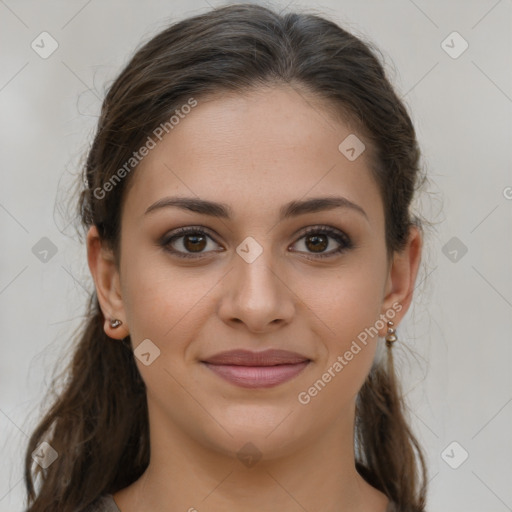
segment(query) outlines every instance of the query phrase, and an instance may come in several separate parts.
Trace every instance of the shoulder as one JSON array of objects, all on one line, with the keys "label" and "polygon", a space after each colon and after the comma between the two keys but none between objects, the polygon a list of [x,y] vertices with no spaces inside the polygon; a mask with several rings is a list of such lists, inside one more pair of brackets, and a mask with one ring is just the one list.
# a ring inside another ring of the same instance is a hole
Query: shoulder
[{"label": "shoulder", "polygon": [[111,494],[107,494],[99,497],[84,510],[84,512],[120,512],[120,511],[115,502]]}]

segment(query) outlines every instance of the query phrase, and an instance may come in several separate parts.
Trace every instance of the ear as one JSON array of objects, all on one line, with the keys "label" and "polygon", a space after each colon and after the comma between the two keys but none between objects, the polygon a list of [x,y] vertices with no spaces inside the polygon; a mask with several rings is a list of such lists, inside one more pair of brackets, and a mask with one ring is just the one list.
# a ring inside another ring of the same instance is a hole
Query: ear
[{"label": "ear", "polygon": [[[395,316],[392,320],[396,327],[404,317],[409,308],[412,301],[415,284],[421,260],[421,254],[423,242],[421,231],[417,226],[413,225],[410,229],[407,243],[405,247],[402,251],[394,253],[392,262],[391,262],[387,279],[384,299],[381,313],[383,314],[392,309],[396,312]],[[380,335],[383,337],[387,334],[387,326]]]},{"label": "ear", "polygon": [[[87,249],[88,263],[94,282],[99,303],[105,319],[104,328],[105,333],[110,337],[116,339],[124,339],[129,333],[126,323],[126,317],[121,292],[119,272],[112,251],[103,246],[96,226],[91,226],[87,235]],[[110,326],[110,319],[116,319],[121,320],[122,324],[115,329]]]}]

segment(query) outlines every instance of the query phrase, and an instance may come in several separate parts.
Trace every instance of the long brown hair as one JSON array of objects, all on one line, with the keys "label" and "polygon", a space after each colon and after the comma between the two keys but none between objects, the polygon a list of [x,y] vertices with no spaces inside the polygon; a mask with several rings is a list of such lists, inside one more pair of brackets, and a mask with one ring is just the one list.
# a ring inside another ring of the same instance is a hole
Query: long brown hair
[{"label": "long brown hair", "polygon": [[[103,243],[113,248],[119,262],[119,237],[122,200],[137,165],[125,166],[158,126],[169,121],[170,115],[193,98],[198,102],[208,94],[226,91],[244,92],[260,85],[287,85],[311,93],[358,130],[372,147],[372,173],[378,185],[385,209],[386,247],[389,255],[404,248],[412,225],[418,221],[410,214],[410,205],[421,178],[420,153],[410,116],[387,78],[374,46],[315,13],[277,13],[270,9],[252,4],[239,4],[215,9],[173,24],[142,45],[110,87],[103,102],[97,130],[83,170],[83,188],[79,201],[79,216],[84,228],[96,225]],[[129,337],[115,343],[103,330],[104,318],[94,292],[89,301],[84,327],[79,332],[71,363],[64,373],[66,381],[30,437],[25,458],[25,479],[28,507],[26,512],[80,512],[100,495],[116,492],[140,478],[149,463],[149,428],[145,386],[136,366]],[[402,395],[394,375],[391,353],[386,363],[373,367],[358,396],[356,414],[357,469],[365,479],[388,496],[402,512],[424,511],[426,490],[426,468],[421,450],[407,423]],[[34,463],[32,454],[45,440],[59,456],[46,469]],[[104,187],[115,174],[123,177],[108,187]]]}]

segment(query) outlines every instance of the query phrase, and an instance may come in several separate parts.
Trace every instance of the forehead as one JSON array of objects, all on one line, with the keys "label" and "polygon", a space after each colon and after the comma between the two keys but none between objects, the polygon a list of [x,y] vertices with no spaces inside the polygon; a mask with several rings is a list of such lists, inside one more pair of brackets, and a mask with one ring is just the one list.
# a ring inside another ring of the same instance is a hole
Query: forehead
[{"label": "forehead", "polygon": [[[333,194],[342,195],[364,207],[369,216],[383,216],[379,191],[370,170],[370,143],[354,132],[349,125],[334,118],[327,105],[296,89],[282,86],[256,89],[247,93],[218,94],[204,99],[197,98],[197,105],[179,118],[178,122],[144,158],[134,172],[124,205],[134,214],[140,216],[151,203],[167,195],[193,196],[232,204],[234,211],[251,215],[260,210],[278,212],[280,206],[289,201],[307,197]],[[338,148],[343,141],[356,135],[367,147],[357,159],[351,161]]]}]

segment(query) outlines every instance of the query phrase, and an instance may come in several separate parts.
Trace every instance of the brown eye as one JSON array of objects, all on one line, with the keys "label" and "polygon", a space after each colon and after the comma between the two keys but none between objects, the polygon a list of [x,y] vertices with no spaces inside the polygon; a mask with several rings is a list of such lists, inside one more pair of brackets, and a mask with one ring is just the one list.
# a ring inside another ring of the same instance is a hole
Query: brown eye
[{"label": "brown eye", "polygon": [[[161,240],[160,245],[166,250],[177,256],[186,258],[189,257],[194,258],[213,251],[205,251],[208,245],[209,240],[215,242],[212,237],[203,230],[198,228],[189,227],[185,228],[181,228],[167,235]],[[197,256],[193,256],[195,252]]]},{"label": "brown eye", "polygon": [[324,235],[308,235],[305,242],[307,247],[314,252],[323,252],[327,248],[328,244],[328,238]]},{"label": "brown eye", "polygon": [[182,236],[183,240],[183,246],[188,250],[192,252],[199,252],[203,250],[206,246],[206,237],[203,235],[189,235]]},{"label": "brown eye", "polygon": [[[299,252],[304,252],[309,255],[313,254],[315,256],[309,259],[315,259],[333,257],[353,247],[353,244],[349,237],[344,233],[328,226],[320,226],[309,228],[299,240],[300,241],[304,240],[305,251],[296,251]],[[334,240],[338,245],[338,247],[334,246],[333,250],[325,251],[331,245],[331,240]]]}]

